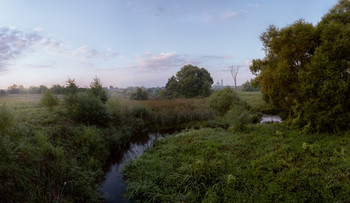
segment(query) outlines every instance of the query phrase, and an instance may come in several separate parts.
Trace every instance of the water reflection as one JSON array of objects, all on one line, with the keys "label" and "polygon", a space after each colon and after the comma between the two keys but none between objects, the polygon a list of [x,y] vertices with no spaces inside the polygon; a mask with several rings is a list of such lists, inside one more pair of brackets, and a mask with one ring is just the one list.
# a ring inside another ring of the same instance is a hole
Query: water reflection
[{"label": "water reflection", "polygon": [[281,123],[282,121],[281,117],[277,115],[265,115],[267,114],[263,115],[260,122],[261,124],[268,123]]},{"label": "water reflection", "polygon": [[133,160],[137,157],[144,153],[144,151],[152,147],[155,140],[158,138],[163,137],[158,133],[151,133],[144,136],[134,136],[128,146],[117,152],[112,154],[108,159],[106,164],[103,170],[105,174],[105,179],[101,185],[100,190],[104,197],[107,202],[131,202],[122,196],[126,187],[123,179],[122,170],[127,163]]}]

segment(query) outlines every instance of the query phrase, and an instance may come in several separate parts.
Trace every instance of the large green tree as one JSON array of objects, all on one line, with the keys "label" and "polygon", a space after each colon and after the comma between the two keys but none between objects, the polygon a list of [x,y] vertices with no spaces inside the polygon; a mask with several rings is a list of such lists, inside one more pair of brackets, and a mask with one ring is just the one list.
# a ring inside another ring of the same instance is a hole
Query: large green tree
[{"label": "large green tree", "polygon": [[287,112],[293,104],[294,100],[298,97],[297,90],[300,82],[298,78],[298,74],[300,70],[305,69],[305,66],[309,63],[312,56],[317,45],[317,34],[316,30],[312,24],[300,20],[284,28],[280,29],[274,26],[270,26],[260,37],[263,43],[266,56],[262,59],[253,60],[250,70],[257,76],[256,78],[266,101],[272,103]]},{"label": "large green tree", "polygon": [[275,105],[288,114],[293,121],[300,126],[307,126],[321,131],[325,131],[345,129],[349,129],[350,117],[349,111],[350,79],[350,2],[347,0],[340,0],[322,19],[322,21],[316,26],[300,20],[291,25],[281,29],[271,26],[261,36],[266,56],[262,59],[253,60],[253,63],[250,68],[253,74],[257,76],[255,80],[260,86],[265,100]]},{"label": "large green tree", "polygon": [[182,96],[187,98],[200,97],[206,97],[210,95],[211,91],[211,85],[213,84],[213,80],[209,73],[206,69],[191,65],[185,65],[181,70],[177,72],[176,76],[172,76],[168,81],[166,85],[166,89],[164,95],[169,98],[179,97]]},{"label": "large green tree", "polygon": [[317,28],[319,35],[319,44],[309,65],[299,73],[300,85],[299,92],[300,98],[297,102],[294,111],[296,115],[295,122],[302,126],[311,126],[321,131],[330,130],[338,131],[341,129],[349,128],[350,124],[350,1],[346,0],[342,0],[327,14],[323,17],[322,21],[318,24]]}]

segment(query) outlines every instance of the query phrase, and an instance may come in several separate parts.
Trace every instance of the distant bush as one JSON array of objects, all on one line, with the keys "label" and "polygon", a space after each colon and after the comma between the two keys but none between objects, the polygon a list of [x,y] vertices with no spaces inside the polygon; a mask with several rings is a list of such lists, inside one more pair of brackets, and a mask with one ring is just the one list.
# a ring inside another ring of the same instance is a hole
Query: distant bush
[{"label": "distant bush", "polygon": [[58,105],[59,101],[59,98],[55,95],[53,93],[52,94],[50,90],[46,90],[46,92],[45,90],[40,101],[43,106],[48,107],[51,111],[53,107]]},{"label": "distant bush", "polygon": [[0,90],[0,96],[6,96],[7,94],[8,93],[4,90]]},{"label": "distant bush", "polygon": [[130,97],[130,99],[135,100],[146,100],[148,99],[148,95],[147,91],[144,90],[138,87],[136,91],[137,92],[132,93]]},{"label": "distant bush", "polygon": [[259,86],[255,87],[253,86],[251,82],[247,81],[243,84],[242,83],[241,90],[242,91],[246,91],[251,92],[260,91],[260,87]]}]

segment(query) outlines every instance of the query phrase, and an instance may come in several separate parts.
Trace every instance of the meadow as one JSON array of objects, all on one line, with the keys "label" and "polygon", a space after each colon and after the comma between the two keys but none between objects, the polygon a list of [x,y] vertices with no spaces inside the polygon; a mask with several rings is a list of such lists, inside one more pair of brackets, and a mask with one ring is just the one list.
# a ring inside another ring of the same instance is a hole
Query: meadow
[{"label": "meadow", "polygon": [[254,93],[238,92],[239,98],[229,89],[224,89],[213,94],[209,99],[209,106],[217,110],[216,116],[198,129],[191,128],[173,136],[166,137],[157,141],[152,149],[148,151],[125,167],[124,174],[127,184],[126,196],[131,199],[139,200],[147,202],[350,202],[350,149],[349,145],[350,137],[350,131],[334,133],[320,133],[306,129],[300,129],[288,122],[280,124],[252,124],[256,117],[254,112],[270,112],[275,110],[263,102],[260,93]]},{"label": "meadow", "polygon": [[[176,134],[157,140],[153,148],[131,163],[124,170],[127,186],[126,196],[131,199],[152,202],[229,202],[246,201],[250,202],[283,201],[325,201],[346,202],[350,201],[350,176],[349,131],[337,134],[309,132],[294,128],[290,123],[261,125],[253,123],[256,118],[256,112],[269,112],[272,108],[262,100],[261,92],[241,92],[233,93],[231,90],[222,95],[214,93],[210,98],[176,99],[169,100],[159,99],[138,101],[112,96],[103,106],[109,116],[107,124],[91,124],[70,115],[75,111],[67,111],[64,95],[59,96],[59,104],[50,109],[41,104],[42,94],[16,94],[0,97],[0,172],[1,176],[0,189],[0,202],[104,202],[98,188],[103,176],[102,168],[110,152],[119,150],[128,143],[132,136],[146,134],[152,131],[172,130]],[[230,96],[233,96],[223,115],[218,114],[217,110]],[[91,102],[88,98],[82,97],[83,101]],[[88,105],[88,113],[93,113]],[[102,109],[95,109],[99,114]]]}]

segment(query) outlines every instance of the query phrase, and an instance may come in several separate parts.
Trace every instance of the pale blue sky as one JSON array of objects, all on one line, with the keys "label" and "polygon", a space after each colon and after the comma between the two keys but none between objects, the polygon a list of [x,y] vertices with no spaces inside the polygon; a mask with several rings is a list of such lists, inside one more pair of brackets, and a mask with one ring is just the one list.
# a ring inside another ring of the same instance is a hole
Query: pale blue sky
[{"label": "pale blue sky", "polygon": [[338,2],[334,0],[215,0],[79,0],[0,0],[0,89],[15,84],[27,86],[43,84],[49,86],[57,83],[63,85],[68,77],[75,78],[78,86],[87,86],[95,75],[99,77],[105,86],[113,85],[117,87],[138,86],[161,86],[185,64],[191,64],[206,68],[211,74],[215,82],[222,79],[225,85],[232,85],[233,81],[228,66],[233,65],[239,65],[238,85],[253,77],[249,71],[249,64],[252,59],[264,57],[259,36],[271,23],[281,28],[301,18],[316,25],[327,11]]}]

